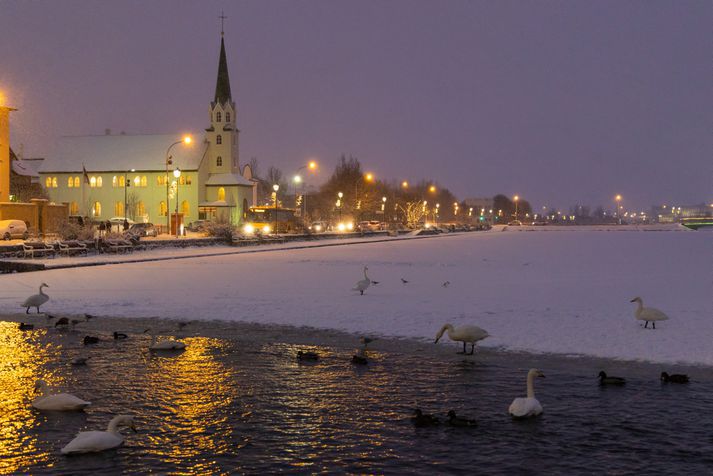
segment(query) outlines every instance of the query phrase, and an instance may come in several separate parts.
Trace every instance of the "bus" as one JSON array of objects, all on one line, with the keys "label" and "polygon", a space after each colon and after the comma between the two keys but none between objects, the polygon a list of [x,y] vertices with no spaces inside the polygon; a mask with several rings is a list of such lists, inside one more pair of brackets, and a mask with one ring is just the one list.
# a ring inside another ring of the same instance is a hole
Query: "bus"
[{"label": "bus", "polygon": [[266,206],[250,207],[244,220],[243,232],[246,234],[252,234],[257,233],[261,234],[278,233],[294,233],[298,231],[300,227],[298,220],[295,216],[295,209]]}]

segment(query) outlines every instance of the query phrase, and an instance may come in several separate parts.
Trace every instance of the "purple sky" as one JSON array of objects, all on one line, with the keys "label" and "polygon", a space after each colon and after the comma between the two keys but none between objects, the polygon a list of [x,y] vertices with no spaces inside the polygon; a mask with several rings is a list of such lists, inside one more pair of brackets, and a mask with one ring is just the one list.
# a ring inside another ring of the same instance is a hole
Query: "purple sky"
[{"label": "purple sky", "polygon": [[341,153],[354,155],[380,178],[408,179],[431,178],[448,187],[461,198],[516,193],[536,206],[568,207],[576,202],[610,207],[615,193],[622,193],[626,207],[646,208],[655,203],[679,204],[713,203],[713,79],[712,47],[713,3],[706,1],[400,1],[121,1],[0,1],[0,90],[19,111],[12,115],[12,147],[24,144],[25,156],[48,156],[58,135],[102,134],[105,128],[130,133],[167,133],[207,127],[207,105],[213,97],[219,52],[220,10],[225,9],[228,63],[241,136],[241,163],[257,156],[263,168],[274,164],[289,173],[314,156],[322,166],[321,179],[330,174]]}]

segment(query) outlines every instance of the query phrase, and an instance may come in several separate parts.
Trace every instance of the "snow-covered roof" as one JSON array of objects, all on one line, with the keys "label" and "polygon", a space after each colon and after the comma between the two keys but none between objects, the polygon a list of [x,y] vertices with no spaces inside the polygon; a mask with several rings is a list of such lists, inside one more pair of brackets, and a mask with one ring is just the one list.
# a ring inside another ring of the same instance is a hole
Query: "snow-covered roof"
[{"label": "snow-covered roof", "polygon": [[[165,170],[166,153],[169,146],[180,139],[182,135],[174,134],[146,135],[121,135],[76,136],[63,137],[58,140],[55,152],[46,158],[39,171],[43,173],[56,172],[82,172],[83,164],[88,172],[123,171],[134,169],[141,171],[158,171]],[[170,168],[178,167],[183,170],[197,170],[201,161],[207,150],[207,145],[202,139],[202,134],[190,134],[195,139],[190,145],[176,144],[171,148],[172,164]]]},{"label": "snow-covered roof", "polygon": [[221,185],[225,186],[236,185],[253,186],[253,181],[247,179],[239,175],[230,173],[225,173],[223,174],[211,174],[208,179],[205,183],[207,185]]},{"label": "snow-covered roof", "polygon": [[235,205],[236,204],[229,203],[224,200],[218,200],[216,201],[204,201],[199,203],[199,207],[234,207]]},{"label": "snow-covered roof", "polygon": [[12,170],[17,174],[23,176],[38,177],[38,169],[42,166],[44,159],[40,158],[34,158],[30,159],[17,159],[11,161],[12,165]]}]

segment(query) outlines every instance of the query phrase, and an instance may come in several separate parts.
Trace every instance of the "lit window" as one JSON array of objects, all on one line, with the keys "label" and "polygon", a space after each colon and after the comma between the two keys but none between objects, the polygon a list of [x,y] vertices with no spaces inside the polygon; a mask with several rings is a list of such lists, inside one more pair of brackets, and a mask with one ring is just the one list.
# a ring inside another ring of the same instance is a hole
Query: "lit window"
[{"label": "lit window", "polygon": [[221,136],[220,134],[216,136],[216,144],[220,145],[221,143],[222,145],[222,134]]},{"label": "lit window", "polygon": [[222,187],[221,186],[218,190],[218,200],[224,201],[225,199],[225,189]]},{"label": "lit window", "polygon": [[216,166],[222,166],[223,163],[221,155],[216,158]]},{"label": "lit window", "polygon": [[166,216],[167,214],[167,208],[166,203],[165,201],[161,201],[160,204],[160,216]]},{"label": "lit window", "polygon": [[126,177],[122,175],[123,176],[119,176],[119,187],[125,187],[126,179]]},{"label": "lit window", "polygon": [[80,177],[76,176],[75,178],[74,176],[74,187],[76,188],[80,187]]},{"label": "lit window", "polygon": [[58,182],[57,177],[53,177],[52,180],[52,188],[57,188],[58,186]]},{"label": "lit window", "polygon": [[146,214],[145,209],[145,205],[143,201],[139,201],[136,206],[136,212],[137,216],[141,217],[145,215]]},{"label": "lit window", "polygon": [[186,177],[186,185],[191,185],[192,181],[192,180],[190,175],[189,175],[187,176]]},{"label": "lit window", "polygon": [[68,177],[68,188],[73,188],[74,184],[74,181],[72,176]]},{"label": "lit window", "polygon": [[187,200],[183,200],[181,206],[181,210],[184,216],[185,217],[191,216],[190,215],[190,206],[188,201]]},{"label": "lit window", "polygon": [[102,187],[103,181],[101,176],[98,176],[97,178],[96,185],[98,188]]},{"label": "lit window", "polygon": [[140,186],[141,180],[139,176],[135,176],[134,181],[133,179],[134,185],[136,187]]},{"label": "lit window", "polygon": [[92,210],[93,216],[97,217],[101,216],[101,203],[97,201],[98,202],[94,202]]},{"label": "lit window", "polygon": [[221,122],[221,112],[217,112],[216,115],[216,122]]},{"label": "lit window", "polygon": [[231,116],[230,112],[226,112],[226,122],[230,122],[231,120]]},{"label": "lit window", "polygon": [[141,179],[140,184],[141,182],[141,187],[146,187],[148,183],[147,176],[142,176]]},{"label": "lit window", "polygon": [[115,202],[115,206],[114,215],[118,217],[123,217],[124,215],[124,203],[120,201],[116,201],[118,202]]},{"label": "lit window", "polygon": [[185,185],[186,183],[186,176],[182,174],[179,179],[180,186],[181,185]]},{"label": "lit window", "polygon": [[91,188],[95,188],[97,185],[97,180],[95,176],[92,176],[90,179],[90,186]]},{"label": "lit window", "polygon": [[112,181],[112,187],[118,187],[118,178],[117,176],[113,176]]},{"label": "lit window", "polygon": [[70,215],[77,215],[79,212],[78,207],[78,203],[76,202],[71,202],[70,207]]},{"label": "lit window", "polygon": [[157,176],[157,185],[159,186],[163,186],[164,184],[164,180],[165,176],[159,176],[161,175]]}]

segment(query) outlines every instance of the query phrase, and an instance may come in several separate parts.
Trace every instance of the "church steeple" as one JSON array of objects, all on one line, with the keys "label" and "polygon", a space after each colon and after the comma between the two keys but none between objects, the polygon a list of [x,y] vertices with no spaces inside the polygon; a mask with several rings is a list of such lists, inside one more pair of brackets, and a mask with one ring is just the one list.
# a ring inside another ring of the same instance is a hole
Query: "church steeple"
[{"label": "church steeple", "polygon": [[224,42],[223,34],[221,31],[221,46],[217,79],[214,102],[218,104],[232,103],[231,91]]}]

